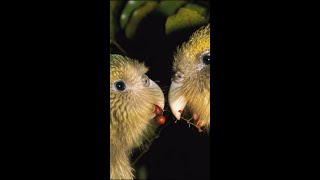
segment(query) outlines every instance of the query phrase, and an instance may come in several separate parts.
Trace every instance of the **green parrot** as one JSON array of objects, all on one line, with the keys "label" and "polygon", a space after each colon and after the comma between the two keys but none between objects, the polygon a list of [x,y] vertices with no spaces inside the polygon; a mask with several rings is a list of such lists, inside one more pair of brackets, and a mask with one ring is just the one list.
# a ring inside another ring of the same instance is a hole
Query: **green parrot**
[{"label": "green parrot", "polygon": [[203,129],[208,132],[210,128],[210,23],[194,32],[188,41],[184,43],[179,47],[174,55],[173,66],[173,75],[169,91],[168,100],[170,108],[174,116],[179,120],[182,118],[193,124],[201,131]]},{"label": "green parrot", "polygon": [[137,60],[131,59],[127,57],[115,54],[111,54],[110,57],[110,179],[134,179],[134,170],[130,163],[130,156],[132,152],[132,149],[140,145],[142,141],[146,140],[152,136],[155,126],[152,122],[152,119],[156,117],[155,108],[158,105],[162,110],[164,107],[165,101],[163,93],[159,86],[153,81],[146,76],[148,69],[145,65]]}]

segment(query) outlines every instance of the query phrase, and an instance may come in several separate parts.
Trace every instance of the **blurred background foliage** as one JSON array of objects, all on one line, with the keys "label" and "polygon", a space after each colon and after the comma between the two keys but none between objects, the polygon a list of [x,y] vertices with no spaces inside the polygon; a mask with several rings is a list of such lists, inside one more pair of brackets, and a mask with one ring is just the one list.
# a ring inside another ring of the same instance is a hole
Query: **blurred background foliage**
[{"label": "blurred background foliage", "polygon": [[[151,16],[158,15],[162,16],[165,20],[165,22],[159,22],[162,26],[161,30],[165,29],[165,34],[162,34],[162,36],[171,34],[177,31],[185,29],[194,27],[198,27],[206,24],[209,20],[210,16],[209,1],[200,1],[202,0],[194,1],[187,0],[171,1],[166,0],[152,1],[116,0],[110,0],[110,43],[112,44],[117,41],[117,38],[123,34],[126,38],[132,40],[137,39],[138,35],[138,30],[144,27],[142,25],[144,19]],[[154,35],[160,35],[155,33],[153,31]]]},{"label": "blurred background foliage", "polygon": [[[115,53],[128,56],[144,62],[149,68],[148,76],[159,84],[167,99],[167,94],[171,81],[172,59],[176,48],[188,39],[192,33],[200,27],[209,23],[210,19],[210,5],[209,0],[160,0],[156,1],[128,0],[110,0],[110,53]],[[210,171],[210,135],[199,133],[196,128],[190,127],[184,122],[180,122],[174,123],[175,119],[171,113],[166,99],[165,111],[166,121],[165,125],[160,127],[161,133],[159,137],[150,146],[147,152],[142,157],[138,157],[144,149],[138,149],[134,151],[132,159],[136,173],[137,179],[164,179],[168,178],[199,179],[209,179]]]}]

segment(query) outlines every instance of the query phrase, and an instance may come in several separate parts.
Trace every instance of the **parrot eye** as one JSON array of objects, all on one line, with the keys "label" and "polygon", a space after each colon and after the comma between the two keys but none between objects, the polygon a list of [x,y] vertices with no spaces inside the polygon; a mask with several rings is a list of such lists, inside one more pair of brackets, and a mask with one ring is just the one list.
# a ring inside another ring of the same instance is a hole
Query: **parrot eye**
[{"label": "parrot eye", "polygon": [[202,62],[206,65],[210,65],[210,53],[207,53],[203,55],[202,58]]},{"label": "parrot eye", "polygon": [[150,86],[150,80],[147,75],[144,75],[142,78],[142,80],[145,86],[148,87]]},{"label": "parrot eye", "polygon": [[121,80],[114,83],[115,90],[116,89],[118,91],[124,91],[126,88],[126,84],[122,81]]},{"label": "parrot eye", "polygon": [[182,72],[178,71],[175,73],[175,74],[173,79],[171,80],[177,82],[175,83],[180,83],[184,80],[185,76]]}]

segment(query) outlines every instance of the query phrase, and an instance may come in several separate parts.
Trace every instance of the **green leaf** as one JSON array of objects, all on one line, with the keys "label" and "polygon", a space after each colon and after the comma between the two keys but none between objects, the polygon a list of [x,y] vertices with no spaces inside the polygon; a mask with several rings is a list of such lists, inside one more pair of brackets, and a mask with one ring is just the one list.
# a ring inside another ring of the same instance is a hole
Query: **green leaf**
[{"label": "green leaf", "polygon": [[174,15],[168,17],[165,26],[167,35],[178,30],[184,29],[197,26],[205,25],[207,22],[207,20],[203,17],[196,11],[186,8],[180,8],[178,12]]},{"label": "green leaf", "polygon": [[162,13],[167,16],[169,16],[175,13],[178,9],[179,8],[186,4],[188,2],[187,0],[173,1],[162,0],[159,5],[158,7],[158,11]]},{"label": "green leaf", "polygon": [[144,17],[145,17],[157,7],[158,3],[154,1],[150,1],[146,3],[146,4],[139,8],[134,11],[130,20],[126,27],[125,32],[127,38],[132,39],[134,38],[139,24]]},{"label": "green leaf", "polygon": [[193,10],[197,12],[202,16],[205,17],[207,13],[207,8],[204,7],[198,4],[192,3],[189,3],[183,7],[186,8]]},{"label": "green leaf", "polygon": [[119,22],[117,17],[119,14],[120,9],[121,5],[124,1],[123,0],[119,0],[115,1],[114,0],[110,0],[110,42],[115,39],[115,36],[119,29]]},{"label": "green leaf", "polygon": [[127,24],[129,20],[131,15],[132,15],[133,11],[140,7],[148,1],[139,1],[129,0],[123,10],[120,17],[120,26],[123,30]]}]

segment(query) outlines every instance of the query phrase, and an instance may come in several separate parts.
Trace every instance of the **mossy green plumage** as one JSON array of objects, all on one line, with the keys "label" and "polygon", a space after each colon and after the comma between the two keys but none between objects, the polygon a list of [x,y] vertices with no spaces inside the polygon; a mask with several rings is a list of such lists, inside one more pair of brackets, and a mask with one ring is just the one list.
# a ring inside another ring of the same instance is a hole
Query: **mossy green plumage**
[{"label": "mossy green plumage", "polygon": [[[196,114],[198,119],[194,122],[200,127],[203,127],[208,133],[210,126],[210,64],[204,64],[203,59],[204,55],[209,56],[210,59],[210,23],[206,26],[202,27],[192,34],[189,40],[178,47],[173,59],[173,70],[174,74],[170,88],[168,100],[172,112],[178,120],[183,116],[192,116],[192,114]],[[183,114],[177,112],[183,109]]]},{"label": "mossy green plumage", "polygon": [[[152,134],[155,127],[151,121],[155,116],[155,105],[157,105],[164,109],[164,98],[163,93],[157,84],[145,76],[148,69],[144,64],[127,57],[119,55],[110,55],[110,179],[134,179],[134,171],[130,164],[130,156],[132,149],[138,146],[145,140],[149,139]],[[119,81],[125,82],[125,90],[119,91],[115,85]]]}]

